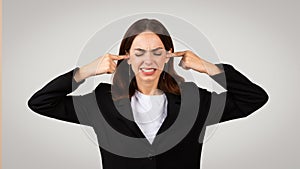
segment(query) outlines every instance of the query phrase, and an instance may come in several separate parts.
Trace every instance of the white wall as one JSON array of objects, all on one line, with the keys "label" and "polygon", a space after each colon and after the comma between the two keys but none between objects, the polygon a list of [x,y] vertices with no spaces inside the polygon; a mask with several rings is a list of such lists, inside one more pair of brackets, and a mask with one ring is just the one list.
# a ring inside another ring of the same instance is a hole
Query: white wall
[{"label": "white wall", "polygon": [[54,120],[40,116],[32,112],[27,106],[27,101],[31,95],[56,76],[70,70],[75,67],[81,51],[90,37],[102,27],[121,17],[144,12],[160,12],[183,18],[198,28],[211,41],[218,53],[221,61],[230,63],[243,73],[251,80],[263,87],[270,96],[268,103],[252,115],[245,119],[231,121],[220,124],[214,135],[204,145],[202,156],[202,169],[211,169],[227,168],[236,169],[248,169],[259,168],[268,169],[299,168],[299,118],[298,101],[299,87],[299,32],[300,28],[299,19],[299,0],[280,0],[276,1],[268,0],[253,1],[239,0],[173,1],[151,1],[144,3],[137,1],[122,1],[118,2],[89,0],[90,1],[78,0],[74,1],[68,0],[3,0],[3,132],[3,169],[31,169],[102,168],[98,147],[93,144],[79,125]]}]

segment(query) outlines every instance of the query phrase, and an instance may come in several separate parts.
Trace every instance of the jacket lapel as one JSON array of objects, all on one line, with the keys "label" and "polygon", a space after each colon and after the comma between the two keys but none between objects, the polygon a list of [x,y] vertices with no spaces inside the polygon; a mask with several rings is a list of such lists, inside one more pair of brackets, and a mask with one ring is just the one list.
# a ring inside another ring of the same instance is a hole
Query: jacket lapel
[{"label": "jacket lapel", "polygon": [[[111,124],[119,125],[120,123],[125,125],[126,129],[122,127],[118,128],[123,131],[118,132],[126,133],[131,137],[142,138],[146,138],[143,133],[135,122],[133,116],[130,99],[126,98],[115,101],[112,100],[111,92],[111,88],[110,84],[107,84],[102,87],[99,87],[98,92],[106,97],[97,98],[98,103],[101,111],[106,120]],[[165,92],[167,99],[167,115],[157,133],[157,135],[163,132],[169,128],[175,121],[180,109],[181,99],[181,95],[175,95],[171,93]],[[115,128],[117,126],[111,126]],[[155,138],[153,143],[155,142],[156,138]],[[130,133],[127,132],[129,129]],[[146,143],[150,144],[149,142]]]},{"label": "jacket lapel", "polygon": [[163,132],[169,128],[175,121],[178,115],[180,108],[180,102],[181,104],[180,96],[177,96],[173,94],[166,92],[165,93],[168,101],[167,110],[167,116],[163,123],[162,124],[156,135],[157,135]]},{"label": "jacket lapel", "polygon": [[126,124],[126,127],[132,132],[134,137],[141,138],[145,138],[144,134],[142,132],[138,126],[135,122],[134,120],[133,113],[131,106],[130,100],[127,98],[123,99],[122,99],[115,102],[116,109],[117,111],[113,113],[116,113],[116,118],[120,121]]},{"label": "jacket lapel", "polygon": [[[114,104],[117,106],[117,110],[120,110],[115,113],[119,114],[116,117],[121,121],[125,123],[128,128],[132,131],[136,138],[137,137],[142,138],[146,138],[145,136],[138,126],[135,122],[133,116],[133,114],[130,101],[129,99],[123,99]],[[162,133],[170,127],[175,121],[178,115],[180,109],[181,97],[167,92],[165,92],[168,101],[167,108],[167,115],[165,119],[159,129],[156,135]],[[156,137],[153,142],[154,143],[156,139]]]}]

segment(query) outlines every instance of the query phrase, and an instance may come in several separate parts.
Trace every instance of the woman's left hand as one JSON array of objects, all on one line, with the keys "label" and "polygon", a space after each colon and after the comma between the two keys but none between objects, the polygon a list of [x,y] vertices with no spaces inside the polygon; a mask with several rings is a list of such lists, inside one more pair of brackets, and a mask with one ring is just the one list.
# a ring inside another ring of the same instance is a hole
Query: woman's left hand
[{"label": "woman's left hand", "polygon": [[195,54],[191,51],[189,50],[185,50],[187,51],[181,51],[167,54],[167,57],[182,57],[179,64],[183,69],[187,70],[192,69],[201,73],[205,73],[209,75],[214,75],[222,72],[217,66],[207,61],[206,61]]}]

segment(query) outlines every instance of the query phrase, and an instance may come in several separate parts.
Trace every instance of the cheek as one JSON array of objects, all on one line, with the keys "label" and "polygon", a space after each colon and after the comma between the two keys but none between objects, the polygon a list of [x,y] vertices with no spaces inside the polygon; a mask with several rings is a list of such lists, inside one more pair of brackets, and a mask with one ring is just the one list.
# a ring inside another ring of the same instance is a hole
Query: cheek
[{"label": "cheek", "polygon": [[142,62],[142,61],[138,59],[135,59],[131,60],[131,66],[133,70],[134,71],[138,71],[139,68]]},{"label": "cheek", "polygon": [[159,67],[161,68],[161,70],[164,68],[165,64],[165,59],[162,59],[157,62]]},{"label": "cheek", "polygon": [[[131,64],[133,71],[138,71],[139,67],[143,65],[144,61],[143,57],[137,58],[139,57],[136,57],[131,59]],[[165,58],[154,58],[152,61],[154,65],[155,65],[160,68],[159,69],[159,70],[163,70],[163,69],[165,65],[165,60],[166,62]]]}]

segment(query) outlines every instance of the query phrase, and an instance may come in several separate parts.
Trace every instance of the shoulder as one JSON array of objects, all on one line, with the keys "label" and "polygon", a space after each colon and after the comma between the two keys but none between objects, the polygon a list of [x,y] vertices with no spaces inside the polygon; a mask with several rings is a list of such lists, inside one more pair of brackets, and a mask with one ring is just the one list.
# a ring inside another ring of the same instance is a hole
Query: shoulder
[{"label": "shoulder", "polygon": [[99,83],[97,87],[96,87],[94,91],[97,99],[105,98],[110,97],[111,97],[111,90],[112,84],[106,83],[100,82],[102,83]]},{"label": "shoulder", "polygon": [[179,84],[180,90],[184,92],[185,91],[195,90],[199,90],[199,87],[193,82],[181,82],[183,83]]},{"label": "shoulder", "polygon": [[178,86],[180,86],[181,94],[182,95],[186,95],[187,97],[196,98],[201,98],[201,99],[206,96],[211,94],[210,93],[210,92],[203,88],[196,86],[198,85],[194,82],[183,82]]},{"label": "shoulder", "polygon": [[112,86],[112,84],[106,83],[100,82],[102,83],[97,84],[99,85],[95,88],[96,93],[98,91],[110,91]]},{"label": "shoulder", "polygon": [[200,100],[207,98],[205,99],[209,98],[208,99],[210,98],[212,93],[206,89],[204,88],[199,87],[195,82],[182,82],[184,83],[180,84],[181,92],[186,94],[186,95],[190,95],[192,98],[192,96],[202,99]]},{"label": "shoulder", "polygon": [[198,86],[193,82],[183,82],[179,84],[179,87],[183,88],[187,87],[191,87]]}]

